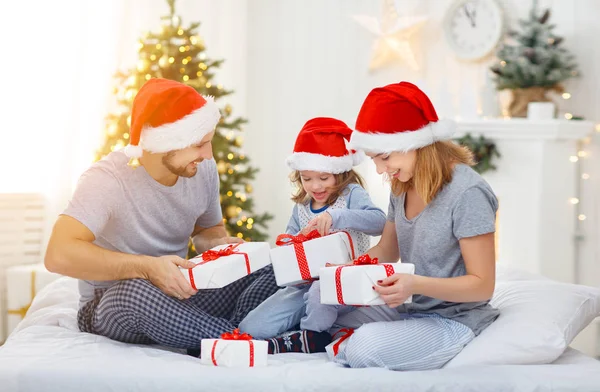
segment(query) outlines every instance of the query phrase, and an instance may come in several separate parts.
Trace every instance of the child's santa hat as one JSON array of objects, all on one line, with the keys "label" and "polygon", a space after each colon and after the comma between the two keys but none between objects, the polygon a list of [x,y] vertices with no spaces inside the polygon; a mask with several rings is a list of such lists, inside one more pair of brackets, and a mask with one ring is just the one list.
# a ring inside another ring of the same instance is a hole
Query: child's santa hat
[{"label": "child's santa hat", "polygon": [[162,153],[185,148],[198,143],[209,133],[214,130],[220,118],[220,113],[212,97],[203,97],[194,88],[172,80],[155,78],[146,82],[139,91],[134,99],[131,117],[130,138],[130,143],[125,149],[125,153],[131,158],[141,158],[143,150],[153,153]]},{"label": "child's santa hat", "polygon": [[343,122],[333,118],[320,117],[309,120],[302,128],[297,137],[293,154],[287,158],[286,163],[293,170],[303,171],[304,170],[337,174],[349,171],[361,162],[364,154],[348,149],[345,143],[349,140],[352,130]]},{"label": "child's santa hat", "polygon": [[456,129],[456,123],[451,120],[439,120],[433,105],[425,93],[413,84],[406,82],[401,82],[372,90],[364,101],[356,122],[356,128],[351,137],[350,146],[355,149],[375,153],[387,153],[395,151],[405,152],[418,149],[434,143],[438,141],[451,139]]}]

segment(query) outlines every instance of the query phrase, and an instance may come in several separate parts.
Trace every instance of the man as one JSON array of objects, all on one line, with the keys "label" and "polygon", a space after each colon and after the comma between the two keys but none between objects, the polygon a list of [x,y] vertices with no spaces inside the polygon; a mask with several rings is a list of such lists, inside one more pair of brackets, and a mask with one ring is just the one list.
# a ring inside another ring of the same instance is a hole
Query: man
[{"label": "man", "polygon": [[[82,176],[68,206],[55,224],[44,261],[48,270],[79,279],[80,303],[78,322],[80,330],[131,343],[153,343],[177,348],[198,349],[202,338],[214,338],[236,327],[246,314],[278,289],[270,265],[221,289],[196,292],[185,279],[178,267],[189,268],[195,264],[185,259],[190,236],[198,252],[202,252],[217,245],[243,241],[237,238],[228,237],[222,219],[219,197],[219,179],[212,153],[211,141],[221,114],[211,98],[204,98],[191,87],[166,79],[150,79],[140,90],[134,100],[131,119],[130,144],[124,151],[116,151],[91,166]],[[130,159],[140,160],[138,169],[128,165]]]}]

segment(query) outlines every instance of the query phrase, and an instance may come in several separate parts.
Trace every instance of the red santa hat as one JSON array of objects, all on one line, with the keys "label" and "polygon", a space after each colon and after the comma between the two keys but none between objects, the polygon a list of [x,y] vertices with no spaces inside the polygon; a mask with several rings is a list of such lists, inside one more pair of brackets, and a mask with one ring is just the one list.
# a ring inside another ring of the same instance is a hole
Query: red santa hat
[{"label": "red santa hat", "polygon": [[387,153],[395,151],[405,152],[418,149],[434,143],[438,141],[451,139],[456,130],[456,123],[451,120],[439,120],[435,110],[427,95],[416,86],[407,82],[401,82],[372,90],[364,101],[356,122],[356,128],[351,137],[350,144],[351,148],[374,153]]},{"label": "red santa hat", "polygon": [[297,137],[293,154],[287,158],[286,163],[291,169],[300,171],[305,170],[336,174],[350,171],[353,167],[361,162],[364,154],[351,150],[349,151],[346,145],[353,131],[343,122],[333,118],[320,117],[309,120],[302,128]]},{"label": "red santa hat", "polygon": [[141,158],[143,150],[153,153],[162,153],[185,148],[196,144],[202,140],[204,136],[213,131],[220,118],[220,113],[212,97],[203,97],[194,88],[175,81],[165,79],[155,78],[146,82],[139,91],[134,99],[131,118],[130,137],[130,143],[125,149],[125,153],[132,158]]}]

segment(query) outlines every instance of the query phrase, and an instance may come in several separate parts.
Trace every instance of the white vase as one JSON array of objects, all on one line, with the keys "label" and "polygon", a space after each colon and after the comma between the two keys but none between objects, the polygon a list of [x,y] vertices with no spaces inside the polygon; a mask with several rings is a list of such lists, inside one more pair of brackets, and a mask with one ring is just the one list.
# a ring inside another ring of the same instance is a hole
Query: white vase
[{"label": "white vase", "polygon": [[552,102],[529,102],[527,109],[527,118],[533,120],[549,120],[554,118],[555,108],[555,104]]}]

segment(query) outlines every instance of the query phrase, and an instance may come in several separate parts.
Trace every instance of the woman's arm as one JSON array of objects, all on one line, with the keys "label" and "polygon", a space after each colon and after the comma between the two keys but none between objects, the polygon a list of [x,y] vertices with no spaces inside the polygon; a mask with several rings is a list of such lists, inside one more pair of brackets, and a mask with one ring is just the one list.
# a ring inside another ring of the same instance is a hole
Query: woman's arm
[{"label": "woman's arm", "polygon": [[405,302],[408,297],[415,294],[422,295],[450,302],[476,302],[489,300],[492,296],[495,286],[495,246],[494,233],[490,233],[473,237],[464,238],[459,241],[466,269],[466,275],[458,277],[446,278],[437,278],[414,275],[400,274],[395,274],[381,281],[380,286],[375,286],[375,290],[379,293],[384,301],[391,307],[396,307]]}]

